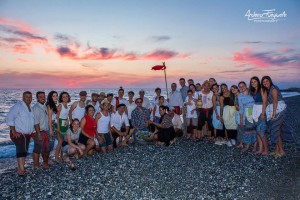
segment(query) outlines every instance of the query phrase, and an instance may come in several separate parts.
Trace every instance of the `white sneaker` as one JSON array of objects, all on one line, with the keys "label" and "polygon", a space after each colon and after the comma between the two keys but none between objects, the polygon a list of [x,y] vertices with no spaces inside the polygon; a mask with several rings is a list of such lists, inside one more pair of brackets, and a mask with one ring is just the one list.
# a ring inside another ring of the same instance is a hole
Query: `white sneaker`
[{"label": "white sneaker", "polygon": [[221,145],[226,144],[228,143],[226,142],[228,141],[224,140],[222,142],[221,140]]},{"label": "white sneaker", "polygon": [[236,143],[235,139],[231,139],[231,143],[234,147],[236,144]]},{"label": "white sneaker", "polygon": [[227,146],[230,147],[232,147],[232,144],[230,140],[227,141]]},{"label": "white sneaker", "polygon": [[214,143],[217,145],[222,145],[221,141],[218,140]]}]

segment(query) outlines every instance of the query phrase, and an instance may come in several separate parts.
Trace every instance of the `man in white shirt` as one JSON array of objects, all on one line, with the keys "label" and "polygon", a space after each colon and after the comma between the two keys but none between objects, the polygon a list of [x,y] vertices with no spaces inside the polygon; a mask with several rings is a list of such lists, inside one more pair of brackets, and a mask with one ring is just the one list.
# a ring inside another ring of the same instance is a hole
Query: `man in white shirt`
[{"label": "man in white shirt", "polygon": [[169,99],[167,100],[169,104],[170,107],[174,107],[174,112],[178,115],[180,115],[182,112],[183,103],[182,96],[180,92],[176,90],[177,88],[177,87],[176,83],[172,83],[171,86],[171,91],[169,95]]},{"label": "man in white shirt", "polygon": [[[124,94],[124,90],[121,86],[120,89],[118,91],[118,96],[113,98],[111,102],[112,107],[112,111],[116,112],[114,111],[118,110],[115,108],[117,108],[119,104],[125,104],[127,106],[128,104],[128,99],[127,101],[124,97],[123,99]],[[127,113],[127,108],[126,108],[125,112]]]},{"label": "man in white shirt", "polygon": [[[119,140],[120,141],[122,146],[127,146],[127,144],[126,144],[132,133],[131,132],[129,133],[130,126],[127,114],[125,113],[126,105],[124,104],[119,104],[117,107],[117,111],[111,115],[111,128],[113,140],[113,145],[115,149],[117,146],[117,138],[120,137]],[[123,139],[124,136],[124,141]]]},{"label": "man in white shirt", "polygon": [[172,119],[172,123],[175,130],[176,137],[180,137],[183,136],[182,126],[182,122],[179,115],[176,114],[175,111],[174,107],[170,107],[169,114]]},{"label": "man in white shirt", "polygon": [[34,115],[34,126],[36,133],[33,139],[34,141],[33,157],[34,165],[34,169],[37,169],[39,166],[39,160],[40,154],[42,154],[43,160],[43,168],[46,169],[49,167],[48,162],[50,152],[54,145],[54,141],[50,135],[48,123],[47,106],[46,108],[45,101],[46,101],[45,92],[40,91],[36,93],[37,103],[33,106],[32,110]]},{"label": "man in white shirt", "polygon": [[32,97],[32,93],[28,91],[23,93],[23,100],[18,102],[12,107],[7,115],[7,124],[10,128],[10,136],[11,140],[15,143],[16,149],[16,154],[18,165],[18,169],[17,173],[21,176],[25,176],[27,172],[24,167],[25,163],[25,157],[27,156],[29,144],[31,137],[32,132],[33,134],[34,128],[34,116],[31,107]]}]

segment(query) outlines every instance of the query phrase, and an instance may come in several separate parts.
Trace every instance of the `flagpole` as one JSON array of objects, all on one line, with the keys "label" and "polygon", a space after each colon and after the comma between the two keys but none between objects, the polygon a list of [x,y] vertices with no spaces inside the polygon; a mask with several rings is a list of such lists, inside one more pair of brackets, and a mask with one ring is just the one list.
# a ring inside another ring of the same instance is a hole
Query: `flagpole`
[{"label": "flagpole", "polygon": [[[165,82],[166,86],[167,98],[168,100],[168,89],[167,85],[166,72],[166,67],[164,68]],[[165,62],[163,62],[164,67],[165,66]]]}]

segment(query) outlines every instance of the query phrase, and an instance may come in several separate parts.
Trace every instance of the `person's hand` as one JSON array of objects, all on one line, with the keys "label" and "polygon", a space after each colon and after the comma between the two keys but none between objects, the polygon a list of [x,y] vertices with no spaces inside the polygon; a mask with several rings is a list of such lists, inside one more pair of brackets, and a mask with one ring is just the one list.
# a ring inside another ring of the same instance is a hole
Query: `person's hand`
[{"label": "person's hand", "polygon": [[12,134],[14,138],[19,138],[20,137],[20,133],[18,133],[14,130],[12,130]]},{"label": "person's hand", "polygon": [[54,131],[52,130],[50,130],[50,136],[54,136]]},{"label": "person's hand", "polygon": [[275,115],[272,115],[271,120],[274,120],[275,119]]},{"label": "person's hand", "polygon": [[260,117],[261,120],[264,120],[265,119],[265,115],[263,114],[261,114]]},{"label": "person's hand", "polygon": [[195,110],[191,110],[191,114],[193,114]]},{"label": "person's hand", "polygon": [[241,119],[240,123],[240,126],[243,127],[244,125],[243,126],[243,121]]},{"label": "person's hand", "polygon": [[238,110],[239,112],[239,106],[237,104],[235,107],[237,112]]},{"label": "person's hand", "polygon": [[170,99],[168,97],[166,101],[169,103]]},{"label": "person's hand", "polygon": [[83,151],[78,147],[78,149],[77,149],[80,155],[83,155]]},{"label": "person's hand", "polygon": [[103,141],[103,138],[99,136],[98,135],[97,139],[100,145]]},{"label": "person's hand", "polygon": [[220,116],[218,115],[216,115],[216,119],[219,120],[220,120]]}]

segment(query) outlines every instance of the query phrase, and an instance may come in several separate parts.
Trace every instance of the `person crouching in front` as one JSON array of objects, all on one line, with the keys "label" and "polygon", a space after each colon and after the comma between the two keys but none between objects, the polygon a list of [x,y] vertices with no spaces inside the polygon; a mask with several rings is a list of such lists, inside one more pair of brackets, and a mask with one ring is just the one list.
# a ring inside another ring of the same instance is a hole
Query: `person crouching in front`
[{"label": "person crouching in front", "polygon": [[119,104],[117,107],[117,111],[111,115],[111,129],[113,140],[113,147],[116,148],[117,146],[117,140],[119,137],[119,142],[121,146],[127,146],[127,142],[131,135],[130,133],[129,135],[129,129],[130,127],[128,117],[126,113],[125,112],[126,105],[124,104]]}]

